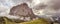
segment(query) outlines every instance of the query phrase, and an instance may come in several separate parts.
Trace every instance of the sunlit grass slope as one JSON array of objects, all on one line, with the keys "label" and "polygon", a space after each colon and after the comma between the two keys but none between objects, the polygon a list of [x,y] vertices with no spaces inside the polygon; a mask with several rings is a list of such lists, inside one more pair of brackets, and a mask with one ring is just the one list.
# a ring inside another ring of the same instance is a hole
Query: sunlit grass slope
[{"label": "sunlit grass slope", "polygon": [[40,19],[27,22],[18,23],[12,22],[8,20],[5,18],[4,17],[5,23],[6,24],[49,24],[49,22],[44,19]]}]

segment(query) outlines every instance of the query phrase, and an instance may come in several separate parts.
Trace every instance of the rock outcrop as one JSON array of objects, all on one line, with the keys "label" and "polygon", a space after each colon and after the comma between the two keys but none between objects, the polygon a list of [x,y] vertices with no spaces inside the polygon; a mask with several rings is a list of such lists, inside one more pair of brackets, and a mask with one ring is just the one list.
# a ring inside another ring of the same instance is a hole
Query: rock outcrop
[{"label": "rock outcrop", "polygon": [[36,17],[33,12],[31,8],[30,9],[26,3],[23,3],[20,5],[15,6],[10,9],[10,13],[9,14],[14,16],[18,16],[23,17],[22,19],[26,21],[28,21],[27,17],[28,18],[30,19],[28,20],[32,20],[36,18]]}]

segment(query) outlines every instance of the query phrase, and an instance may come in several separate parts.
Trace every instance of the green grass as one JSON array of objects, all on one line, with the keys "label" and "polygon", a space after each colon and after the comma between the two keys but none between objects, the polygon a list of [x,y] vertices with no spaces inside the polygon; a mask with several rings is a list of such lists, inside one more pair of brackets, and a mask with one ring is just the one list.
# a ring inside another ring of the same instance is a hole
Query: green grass
[{"label": "green grass", "polygon": [[43,19],[40,19],[36,20],[28,22],[20,23],[21,24],[51,24],[49,22]]},{"label": "green grass", "polygon": [[5,18],[4,17],[5,23],[6,24],[49,24],[49,22],[44,19],[40,19],[27,22],[18,23],[12,22],[8,20]]}]

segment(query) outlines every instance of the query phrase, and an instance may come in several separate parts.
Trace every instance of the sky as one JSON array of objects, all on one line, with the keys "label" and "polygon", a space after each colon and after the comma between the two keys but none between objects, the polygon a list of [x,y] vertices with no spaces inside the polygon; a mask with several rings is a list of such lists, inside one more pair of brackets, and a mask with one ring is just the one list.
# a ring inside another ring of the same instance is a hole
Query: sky
[{"label": "sky", "polygon": [[[41,3],[48,4],[46,3],[50,1],[48,0],[0,0],[0,16],[4,16],[3,15],[5,16],[9,14],[10,9],[14,6],[18,5],[24,2],[26,2],[27,3],[29,7],[33,8],[35,6],[39,5]],[[38,12],[42,14],[44,14],[42,12],[44,11],[42,10],[38,10]],[[36,13],[34,14],[39,15],[41,14],[37,14],[37,12],[35,10]],[[14,17],[12,16],[11,16],[12,18]],[[8,17],[10,17],[9,15]]]},{"label": "sky", "polygon": [[[41,3],[45,4],[45,5],[49,5],[49,7],[51,6],[49,4],[51,4],[50,1],[52,1],[52,0],[0,0],[0,16],[3,16],[4,15],[4,16],[9,14],[10,9],[12,8],[12,7],[21,4],[21,3],[26,2],[30,8],[31,7],[33,9],[33,7],[35,7],[42,4]],[[36,15],[43,15],[44,14],[43,11],[45,11],[45,10],[37,10],[38,12],[36,12],[36,10],[33,10],[35,12]],[[9,17],[15,18],[13,16],[8,16]],[[40,13],[38,14],[38,13]],[[49,16],[47,15],[47,16]],[[48,7],[47,8],[48,8]],[[47,10],[47,9],[46,9]],[[49,11],[49,10],[48,10]],[[51,11],[51,10],[50,10]]]}]

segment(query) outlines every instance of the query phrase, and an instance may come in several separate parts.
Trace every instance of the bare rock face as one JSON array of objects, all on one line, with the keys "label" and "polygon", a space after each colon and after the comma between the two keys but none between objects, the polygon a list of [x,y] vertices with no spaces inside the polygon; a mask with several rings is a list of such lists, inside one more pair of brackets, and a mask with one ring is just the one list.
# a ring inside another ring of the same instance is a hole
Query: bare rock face
[{"label": "bare rock face", "polygon": [[[32,19],[36,17],[33,12],[31,8],[30,9],[26,3],[21,3],[23,4],[12,7],[9,14],[12,15],[16,16],[25,17],[23,19],[25,20],[30,17],[30,19]],[[26,17],[27,17],[27,18],[26,19]]]},{"label": "bare rock face", "polygon": [[25,16],[30,14],[33,15],[32,8],[31,10],[25,2],[24,4],[18,5],[14,7],[10,10],[10,15],[21,15]]}]

